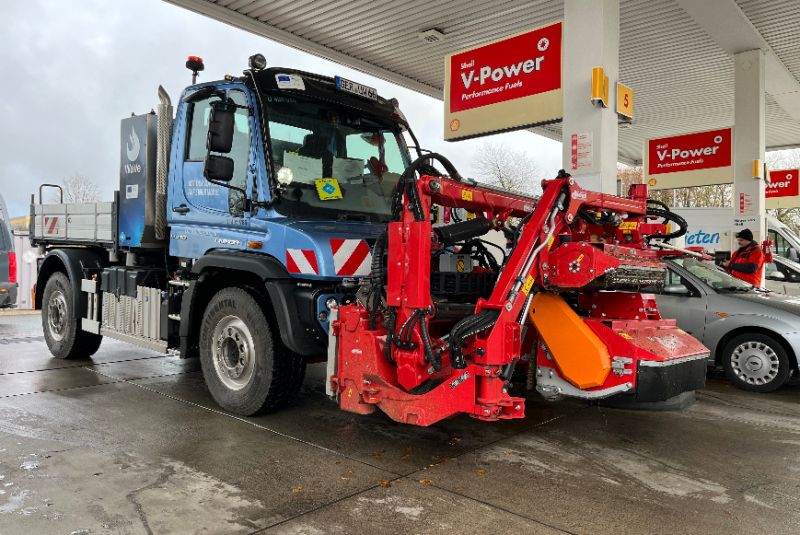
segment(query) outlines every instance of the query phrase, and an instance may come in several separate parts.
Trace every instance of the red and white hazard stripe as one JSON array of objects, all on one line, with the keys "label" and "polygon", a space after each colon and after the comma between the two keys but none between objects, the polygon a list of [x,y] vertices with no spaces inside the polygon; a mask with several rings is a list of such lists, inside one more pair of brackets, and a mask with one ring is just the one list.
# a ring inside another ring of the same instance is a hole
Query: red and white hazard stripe
[{"label": "red and white hazard stripe", "polygon": [[44,235],[50,235],[57,234],[58,228],[59,216],[45,216],[43,221],[44,225]]},{"label": "red and white hazard stripe", "polygon": [[319,274],[318,264],[313,250],[287,249],[286,252],[286,265],[287,269],[290,273],[305,274],[309,274],[314,275]]},{"label": "red and white hazard stripe", "polygon": [[342,276],[365,276],[369,274],[371,269],[372,257],[369,246],[364,240],[356,239],[331,239],[330,241],[336,274]]}]

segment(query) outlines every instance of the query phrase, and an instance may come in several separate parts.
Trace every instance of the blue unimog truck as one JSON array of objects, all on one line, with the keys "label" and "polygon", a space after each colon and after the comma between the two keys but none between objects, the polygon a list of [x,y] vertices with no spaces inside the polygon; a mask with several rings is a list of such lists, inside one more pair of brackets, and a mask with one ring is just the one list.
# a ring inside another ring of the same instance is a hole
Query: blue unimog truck
[{"label": "blue unimog truck", "polygon": [[[120,186],[112,202],[71,204],[42,202],[42,188],[31,206],[32,241],[43,254],[35,296],[36,308],[41,308],[44,335],[51,353],[58,358],[82,358],[96,353],[104,335],[159,351],[178,352],[182,358],[199,356],[207,386],[220,406],[245,416],[281,406],[299,390],[307,362],[325,359],[329,311],[339,303],[356,297],[359,279],[370,273],[371,247],[389,219],[391,193],[410,159],[406,138],[416,144],[396,100],[383,99],[373,89],[351,81],[281,68],[267,68],[263,56],[255,55],[242,75],[190,86],[184,91],[174,111],[167,93],[160,87],[158,111],[122,119]],[[196,74],[203,69],[202,59],[191,56],[186,66]]]}]

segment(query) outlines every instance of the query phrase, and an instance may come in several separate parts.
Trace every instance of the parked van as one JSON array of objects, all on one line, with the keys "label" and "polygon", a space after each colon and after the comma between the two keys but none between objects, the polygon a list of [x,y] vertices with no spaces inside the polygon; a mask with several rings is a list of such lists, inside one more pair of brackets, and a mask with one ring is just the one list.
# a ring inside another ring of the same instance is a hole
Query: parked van
[{"label": "parked van", "polygon": [[2,197],[0,195],[0,308],[15,307],[17,298],[17,270],[16,255],[14,251],[14,244],[10,229],[10,220],[6,206]]}]

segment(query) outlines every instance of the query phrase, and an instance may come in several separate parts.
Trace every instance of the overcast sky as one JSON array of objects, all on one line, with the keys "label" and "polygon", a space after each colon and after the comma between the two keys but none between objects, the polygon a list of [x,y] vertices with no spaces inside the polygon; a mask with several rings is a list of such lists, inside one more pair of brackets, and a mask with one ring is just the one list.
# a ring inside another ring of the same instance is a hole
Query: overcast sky
[{"label": "overcast sky", "polygon": [[[104,199],[109,199],[118,186],[120,118],[149,111],[157,104],[156,87],[162,83],[175,101],[183,88],[190,83],[190,73],[183,67],[187,55],[200,55],[207,65],[201,80],[220,79],[225,73],[240,74],[250,54],[261,51],[272,66],[288,66],[329,75],[339,74],[375,87],[386,97],[397,97],[416,134],[426,148],[446,154],[465,175],[475,175],[471,168],[473,153],[480,140],[447,143],[442,140],[442,102],[234,28],[159,0],[27,0],[13,2],[4,0],[0,9],[0,74],[3,84],[0,106],[0,193],[6,198],[11,216],[27,214],[30,196],[43,182],[60,182],[66,175],[82,174],[99,184]],[[526,131],[493,136],[491,142],[501,142],[514,149],[529,152],[549,179],[560,167],[561,144]]]}]

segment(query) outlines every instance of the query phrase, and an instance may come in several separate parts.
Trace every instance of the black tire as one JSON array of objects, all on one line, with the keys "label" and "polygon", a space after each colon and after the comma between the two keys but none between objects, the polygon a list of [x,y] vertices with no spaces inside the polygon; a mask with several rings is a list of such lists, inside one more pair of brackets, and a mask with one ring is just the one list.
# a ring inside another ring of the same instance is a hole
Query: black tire
[{"label": "black tire", "polygon": [[790,373],[790,361],[787,353],[779,341],[774,337],[760,333],[745,333],[735,337],[728,342],[723,349],[722,356],[722,362],[725,373],[729,380],[737,387],[743,390],[762,393],[771,392],[783,386],[788,380]]},{"label": "black tire", "polygon": [[63,272],[56,272],[51,275],[47,281],[43,294],[41,317],[44,337],[51,354],[56,358],[63,359],[88,358],[97,352],[102,341],[102,336],[83,331],[80,327],[80,317],[74,314],[74,294],[68,277]]},{"label": "black tire", "polygon": [[292,360],[284,357],[280,341],[276,343],[271,325],[255,298],[245,290],[238,288],[224,288],[212,297],[205,311],[200,332],[200,362],[206,384],[215,401],[223,408],[237,415],[249,416],[274,410],[285,404],[296,381],[297,371],[293,373]]}]

